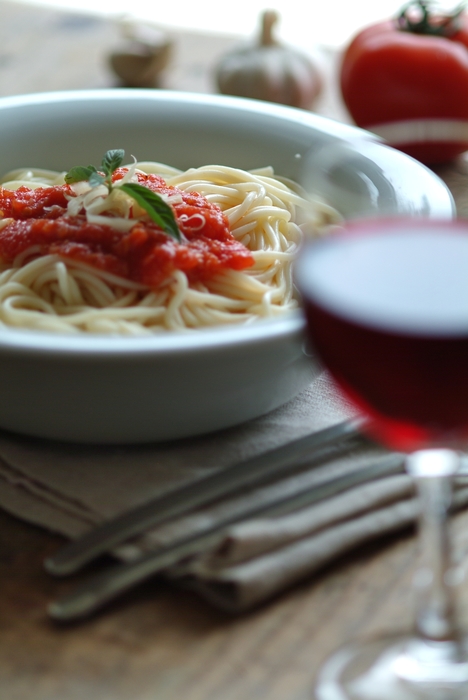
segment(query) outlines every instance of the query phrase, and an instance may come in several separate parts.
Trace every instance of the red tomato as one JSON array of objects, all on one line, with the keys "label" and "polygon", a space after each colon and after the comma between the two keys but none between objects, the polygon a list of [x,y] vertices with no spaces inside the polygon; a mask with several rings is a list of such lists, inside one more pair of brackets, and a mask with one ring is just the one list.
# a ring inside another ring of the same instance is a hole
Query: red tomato
[{"label": "red tomato", "polygon": [[341,71],[341,88],[344,101],[356,124],[380,135],[391,145],[428,164],[447,161],[468,149],[468,15],[459,12],[444,16],[430,14],[428,1],[417,0],[405,8],[398,19],[385,21],[369,27],[357,34],[344,53]]}]

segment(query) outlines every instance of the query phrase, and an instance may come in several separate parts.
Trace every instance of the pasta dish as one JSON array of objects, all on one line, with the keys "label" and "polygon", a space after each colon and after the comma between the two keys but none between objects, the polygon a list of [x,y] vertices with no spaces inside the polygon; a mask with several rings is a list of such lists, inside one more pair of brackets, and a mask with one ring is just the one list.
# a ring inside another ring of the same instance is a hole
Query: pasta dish
[{"label": "pasta dish", "polygon": [[249,172],[216,164],[183,171],[155,162],[137,162],[122,166],[123,151],[111,151],[103,161],[104,169],[90,167],[73,169],[67,173],[25,168],[7,173],[0,179],[0,325],[69,333],[78,332],[136,334],[195,329],[221,324],[246,323],[287,313],[298,306],[292,279],[292,263],[304,235],[319,235],[340,219],[336,211],[321,201],[305,197],[294,184],[276,178],[271,168]]}]

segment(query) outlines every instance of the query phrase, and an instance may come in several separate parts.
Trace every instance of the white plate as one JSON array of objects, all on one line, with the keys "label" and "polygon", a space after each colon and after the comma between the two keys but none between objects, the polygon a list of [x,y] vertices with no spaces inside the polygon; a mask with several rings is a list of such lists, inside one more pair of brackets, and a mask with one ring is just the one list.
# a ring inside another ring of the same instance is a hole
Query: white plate
[{"label": "white plate", "polygon": [[[382,145],[370,133],[305,112],[267,103],[227,97],[157,91],[104,90],[39,94],[0,99],[0,147],[2,171],[27,166],[66,170],[72,165],[99,162],[107,148],[122,148],[141,159],[162,161],[180,168],[216,163],[249,169],[272,164],[277,174],[297,180],[321,193],[347,217],[382,214],[453,218],[455,211],[452,198],[445,185],[431,171],[401,153]],[[140,338],[122,338],[86,335],[77,337],[9,329],[0,332],[0,426],[16,432],[55,439],[111,443],[159,441],[196,435],[235,425],[270,411],[296,395],[320,369],[303,351],[303,319],[299,312],[287,318],[244,326]]]}]

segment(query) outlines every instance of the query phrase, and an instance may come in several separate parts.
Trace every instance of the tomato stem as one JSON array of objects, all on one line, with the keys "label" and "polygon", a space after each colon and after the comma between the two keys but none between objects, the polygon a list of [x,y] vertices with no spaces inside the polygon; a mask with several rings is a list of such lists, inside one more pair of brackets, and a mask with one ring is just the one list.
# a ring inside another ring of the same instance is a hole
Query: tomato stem
[{"label": "tomato stem", "polygon": [[414,33],[421,34],[445,37],[449,37],[456,33],[460,27],[460,17],[465,9],[466,5],[465,1],[459,4],[453,11],[448,13],[434,12],[432,8],[433,4],[431,0],[410,0],[402,9],[397,18],[397,23],[400,30]]}]

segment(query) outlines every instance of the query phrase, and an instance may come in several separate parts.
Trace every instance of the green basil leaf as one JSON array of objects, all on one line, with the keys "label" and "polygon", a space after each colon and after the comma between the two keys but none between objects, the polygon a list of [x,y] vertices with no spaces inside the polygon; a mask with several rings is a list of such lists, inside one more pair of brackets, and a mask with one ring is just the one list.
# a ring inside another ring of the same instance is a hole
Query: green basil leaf
[{"label": "green basil leaf", "polygon": [[111,176],[112,174],[122,163],[126,152],[122,149],[113,149],[107,151],[102,161],[102,168],[107,176]]},{"label": "green basil leaf", "polygon": [[171,206],[164,201],[159,195],[148,188],[136,183],[125,183],[119,187],[134,199],[149,215],[152,220],[165,232],[179,242],[181,241],[181,234],[179,229]]},{"label": "green basil leaf", "polygon": [[87,181],[92,174],[96,172],[96,168],[93,166],[77,166],[71,169],[65,176],[65,181],[67,184],[71,184],[82,181]]},{"label": "green basil leaf", "polygon": [[88,179],[88,181],[92,188],[106,183],[106,177],[97,171],[95,169],[90,175]]}]

